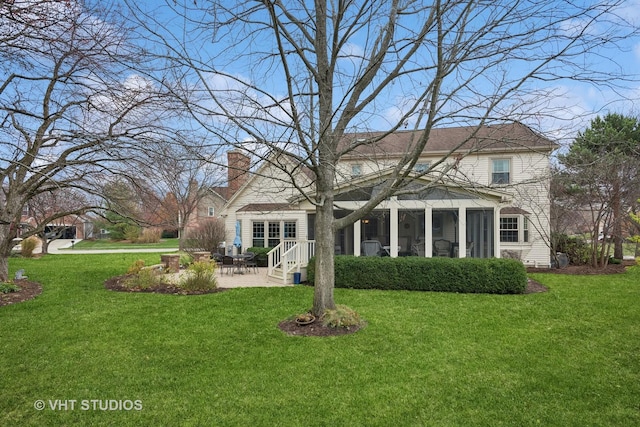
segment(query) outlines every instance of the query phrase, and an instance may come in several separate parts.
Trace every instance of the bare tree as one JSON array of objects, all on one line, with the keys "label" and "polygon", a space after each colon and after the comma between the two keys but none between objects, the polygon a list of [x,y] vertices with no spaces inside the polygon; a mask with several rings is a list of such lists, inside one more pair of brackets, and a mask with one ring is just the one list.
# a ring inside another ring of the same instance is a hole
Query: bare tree
[{"label": "bare tree", "polygon": [[[147,11],[140,2],[129,2],[148,37],[161,44],[158,57],[166,61],[171,77],[160,80],[182,98],[186,112],[211,135],[212,150],[233,146],[282,170],[277,179],[299,190],[316,208],[316,276],[313,312],[319,314],[334,306],[334,232],[360,219],[388,197],[403,191],[416,191],[413,170],[419,156],[428,146],[432,129],[453,124],[479,128],[486,124],[556,115],[549,102],[555,91],[546,86],[565,79],[595,83],[616,89],[622,81],[610,73],[616,67],[596,69],[586,67],[585,55],[608,47],[637,30],[615,12],[624,2],[616,1],[584,5],[571,2],[515,0],[505,1],[337,1],[185,2],[173,0]],[[358,209],[341,218],[334,218],[335,185],[342,179],[336,166],[342,157],[364,155],[371,159],[383,159],[386,152],[381,140],[398,129],[421,129],[372,197]],[[444,155],[427,171],[434,186],[455,172],[456,162],[446,160],[454,153],[460,157],[478,150],[472,131],[469,137]],[[295,178],[303,167],[312,177],[310,187],[302,187]],[[294,166],[270,154],[282,151],[295,160]],[[347,134],[361,132],[363,138],[345,139]],[[375,128],[384,130],[369,137],[365,132]],[[179,30],[171,32],[177,21],[183,24]]]},{"label": "bare tree", "polygon": [[225,226],[224,221],[220,218],[211,218],[201,222],[195,227],[187,232],[187,238],[189,242],[189,247],[194,248],[203,249],[209,252],[213,253],[218,251],[219,244],[225,240]]},{"label": "bare tree", "polygon": [[222,175],[219,167],[203,154],[203,143],[197,143],[192,139],[188,141],[181,140],[179,135],[175,135],[171,141],[161,141],[156,143],[153,150],[132,158],[128,162],[136,173],[130,172],[129,177],[138,193],[138,197],[144,205],[143,211],[150,213],[155,212],[161,215],[147,216],[147,224],[177,229],[181,248],[186,237],[184,230],[191,217],[196,211],[200,202],[209,192],[212,187],[218,185]]},{"label": "bare tree", "polygon": [[[31,229],[41,240],[41,253],[45,254],[48,253],[48,246],[50,241],[61,238],[65,228],[69,226],[76,225],[79,221],[79,216],[85,213],[87,209],[91,204],[86,198],[83,192],[76,191],[70,188],[63,188],[56,191],[42,192],[37,194],[27,202],[28,211],[30,216],[28,220],[27,224]],[[48,229],[52,225],[54,229]]]},{"label": "bare tree", "polygon": [[[122,155],[128,156],[146,136],[148,128],[140,124],[154,122],[155,118],[145,106],[155,101],[156,97],[147,82],[131,72],[130,65],[141,58],[140,49],[128,39],[130,31],[110,8],[99,2],[17,0],[0,3],[0,137],[0,177],[2,181],[0,209],[0,281],[8,278],[8,257],[23,207],[41,194],[69,189],[91,193],[104,179]],[[78,211],[74,206],[69,212],[56,212],[59,216]],[[36,228],[27,233],[37,233]]]}]

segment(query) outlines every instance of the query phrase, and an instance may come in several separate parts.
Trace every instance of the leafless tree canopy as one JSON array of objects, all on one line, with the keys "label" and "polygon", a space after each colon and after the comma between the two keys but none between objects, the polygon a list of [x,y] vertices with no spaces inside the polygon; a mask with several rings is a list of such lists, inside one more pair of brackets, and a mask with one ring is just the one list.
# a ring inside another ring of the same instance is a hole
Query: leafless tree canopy
[{"label": "leafless tree canopy", "polygon": [[[468,125],[478,128],[482,125],[517,120],[529,123],[560,115],[551,100],[558,94],[552,87],[561,82],[587,82],[616,91],[624,88],[629,76],[616,75],[614,58],[608,61],[600,54],[637,30],[619,11],[624,1],[589,2],[516,0],[444,1],[379,0],[369,1],[322,1],[200,2],[172,0],[152,9],[139,2],[128,2],[149,40],[156,43],[157,60],[167,65],[159,80],[179,98],[195,123],[208,133],[212,150],[232,146],[250,153],[255,160],[270,161],[272,152],[286,152],[296,166],[273,163],[282,169],[281,179],[296,186],[295,175],[300,168],[307,168],[313,176],[312,187],[298,188],[316,206],[317,268],[314,308],[316,314],[333,305],[333,231],[356,221],[390,195],[406,189],[413,179],[412,171],[420,153],[429,148],[431,130],[438,127]],[[369,159],[382,159],[386,153],[379,140],[399,129],[420,129],[381,186],[379,193],[361,208],[338,220],[333,217],[334,185],[342,179],[335,170],[339,159],[366,149]],[[440,168],[433,168],[434,182],[447,177],[446,159],[476,137],[472,131],[469,138],[443,156]],[[345,140],[346,134],[382,129],[374,137]],[[478,149],[472,145],[463,149],[463,155]]]},{"label": "leafless tree canopy", "polygon": [[149,139],[149,124],[159,121],[159,98],[149,83],[131,70],[142,57],[141,50],[130,37],[131,33],[114,9],[99,2],[17,0],[0,3],[0,138],[0,177],[3,181],[0,208],[0,280],[7,279],[6,257],[10,252],[22,209],[30,200],[45,192],[55,192],[65,188],[74,188],[82,192],[90,192],[109,175],[122,157],[128,157]]}]

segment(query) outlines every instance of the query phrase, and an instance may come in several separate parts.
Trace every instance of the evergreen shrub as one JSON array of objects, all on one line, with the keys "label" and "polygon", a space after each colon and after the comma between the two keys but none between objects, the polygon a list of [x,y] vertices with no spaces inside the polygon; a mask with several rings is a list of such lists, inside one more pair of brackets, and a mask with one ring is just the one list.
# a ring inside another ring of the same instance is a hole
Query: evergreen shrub
[{"label": "evergreen shrub", "polygon": [[260,267],[267,267],[268,263],[268,252],[272,250],[272,247],[250,247],[245,251],[255,253],[257,265]]},{"label": "evergreen shrub", "polygon": [[[340,288],[398,290],[436,291],[447,292],[513,294],[522,293],[526,290],[527,280],[525,267],[521,262],[513,259],[439,258],[405,257],[392,258],[388,257],[361,257],[340,255],[335,257],[335,287]],[[308,282],[313,284],[315,277],[315,258],[311,258],[307,271]]]}]

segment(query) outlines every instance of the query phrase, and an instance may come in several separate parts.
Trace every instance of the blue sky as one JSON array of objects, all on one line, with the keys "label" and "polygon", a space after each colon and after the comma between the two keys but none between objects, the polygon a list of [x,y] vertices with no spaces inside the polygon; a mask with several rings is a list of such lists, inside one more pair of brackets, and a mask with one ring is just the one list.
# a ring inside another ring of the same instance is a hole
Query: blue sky
[{"label": "blue sky", "polygon": [[[637,36],[618,41],[616,45],[605,50],[601,49],[582,59],[585,68],[629,77],[627,82],[622,80],[596,83],[578,82],[565,79],[527,85],[528,92],[520,93],[504,105],[514,104],[518,106],[508,113],[511,118],[518,118],[521,113],[524,122],[561,142],[568,142],[575,136],[577,131],[584,129],[593,117],[611,112],[640,116],[640,40]],[[221,49],[230,49],[237,53],[260,49],[269,41],[255,38],[247,34],[227,34],[215,48],[206,42],[207,38],[199,38],[187,31],[187,38],[194,39],[192,53],[200,55],[214,67],[247,82],[264,91],[251,90],[251,94],[256,101],[263,104],[272,103],[267,94],[277,97],[284,96],[282,75],[273,64],[257,64],[249,62],[224,60],[219,54]],[[386,123],[392,123],[402,108],[402,100],[411,96],[413,88],[400,84],[395,86],[395,93],[389,91],[387,100],[380,103],[379,108],[371,117],[370,126],[384,127]],[[640,27],[640,0],[625,0],[618,10],[619,18]],[[238,82],[231,83],[229,79],[211,74],[208,81],[218,88],[239,88]],[[184,30],[184,21],[171,16],[167,13],[162,15],[162,19],[171,19],[171,29],[180,33]],[[580,19],[565,24],[567,34],[581,25]],[[365,51],[355,40],[349,47],[354,53]],[[591,31],[597,32],[615,21],[598,23]],[[540,110],[540,114],[532,114],[527,108],[534,104]],[[485,80],[489,81],[496,76],[487,75]],[[521,61],[519,66],[526,67],[526,61]],[[593,2],[580,2],[588,5]],[[350,68],[345,64],[345,71]],[[558,0],[558,4],[566,3]]]}]

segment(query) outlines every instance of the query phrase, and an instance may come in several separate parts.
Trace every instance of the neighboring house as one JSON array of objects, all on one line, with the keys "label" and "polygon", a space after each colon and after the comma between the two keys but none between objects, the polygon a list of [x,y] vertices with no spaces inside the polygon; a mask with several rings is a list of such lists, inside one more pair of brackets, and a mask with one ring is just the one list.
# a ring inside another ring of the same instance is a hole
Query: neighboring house
[{"label": "neighboring house", "polygon": [[[432,129],[427,146],[415,167],[416,179],[425,183],[435,180],[436,186],[427,191],[408,193],[390,197],[366,217],[336,233],[336,254],[365,255],[379,241],[380,250],[376,254],[395,256],[506,257],[517,257],[527,265],[548,266],[550,261],[548,242],[549,228],[549,155],[557,146],[520,123],[495,126]],[[227,242],[233,242],[239,222],[242,249],[255,246],[288,249],[297,242],[314,241],[315,207],[292,186],[282,179],[282,171],[265,161],[255,172],[244,174],[242,180],[237,180],[221,212],[226,221]],[[336,186],[335,215],[339,218],[369,199],[420,132],[400,131],[387,136],[372,145],[361,145],[349,156],[342,157],[337,169],[338,182]],[[308,194],[313,196],[312,177],[291,160],[290,169],[299,188],[309,188]],[[383,133],[347,134],[343,143],[357,143],[378,139]],[[284,165],[290,159],[280,153],[277,160]],[[449,155],[444,164],[435,164],[445,155]],[[464,144],[458,151],[453,148],[464,140]],[[439,171],[449,170],[445,176],[439,176]],[[238,151],[233,156],[243,156]]]},{"label": "neighboring house", "polygon": [[[190,229],[196,228],[205,221],[215,218],[221,218],[224,209],[228,199],[236,193],[239,189],[250,178],[250,159],[246,156],[238,151],[232,150],[227,153],[227,176],[228,186],[224,187],[216,187],[210,188],[207,194],[199,201],[195,212],[191,214],[185,227],[185,231],[188,233]],[[232,242],[234,235],[232,235],[230,242]]]},{"label": "neighboring house", "polygon": [[[45,225],[44,230],[47,236],[51,239],[89,239],[94,237],[94,219],[85,215],[67,215]],[[27,208],[24,208],[21,220],[22,228],[27,229],[36,227],[38,225],[36,220],[30,215]]]},{"label": "neighboring house", "polygon": [[219,218],[222,210],[226,202],[226,198],[224,196],[227,192],[227,187],[210,189],[206,195],[200,199],[196,211],[191,214],[185,227],[185,230],[188,236],[189,230],[196,228],[205,221],[215,218]]}]

